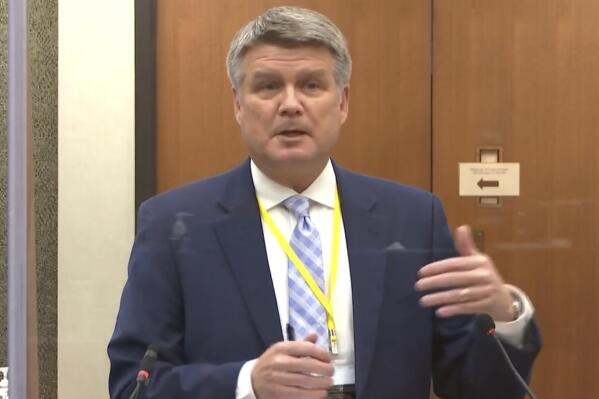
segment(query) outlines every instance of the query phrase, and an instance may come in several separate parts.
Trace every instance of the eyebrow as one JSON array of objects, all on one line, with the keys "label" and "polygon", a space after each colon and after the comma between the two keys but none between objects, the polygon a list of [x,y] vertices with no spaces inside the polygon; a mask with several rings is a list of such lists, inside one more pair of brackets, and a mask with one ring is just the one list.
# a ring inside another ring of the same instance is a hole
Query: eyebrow
[{"label": "eyebrow", "polygon": [[[326,76],[327,70],[323,68],[317,69],[309,69],[299,70],[298,76],[300,79],[308,77],[314,77],[321,78]],[[274,70],[257,70],[251,75],[252,79],[278,78],[282,75]]]},{"label": "eyebrow", "polygon": [[321,69],[310,70],[306,70],[300,71],[299,77],[310,77],[323,78],[327,76],[328,71],[325,69],[319,68]]},{"label": "eyebrow", "polygon": [[254,79],[260,79],[278,77],[280,76],[280,74],[274,71],[264,70],[259,70],[254,72],[251,76]]}]

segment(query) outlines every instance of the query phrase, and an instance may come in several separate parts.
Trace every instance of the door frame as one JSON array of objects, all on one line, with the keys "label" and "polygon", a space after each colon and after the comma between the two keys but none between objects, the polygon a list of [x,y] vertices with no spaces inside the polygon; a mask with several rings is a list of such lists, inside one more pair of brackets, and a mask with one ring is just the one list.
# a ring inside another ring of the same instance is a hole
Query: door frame
[{"label": "door frame", "polygon": [[142,202],[156,194],[156,61],[156,0],[135,0],[134,8],[135,40],[135,208],[136,212]]}]

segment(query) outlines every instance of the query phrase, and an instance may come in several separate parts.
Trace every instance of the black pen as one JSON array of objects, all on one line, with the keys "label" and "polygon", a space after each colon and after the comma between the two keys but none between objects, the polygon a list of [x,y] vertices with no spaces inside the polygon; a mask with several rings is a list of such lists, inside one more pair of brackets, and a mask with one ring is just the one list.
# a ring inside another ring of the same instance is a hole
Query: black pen
[{"label": "black pen", "polygon": [[293,327],[290,323],[287,323],[286,325],[286,329],[287,337],[288,341],[294,341],[295,339],[295,331]]}]

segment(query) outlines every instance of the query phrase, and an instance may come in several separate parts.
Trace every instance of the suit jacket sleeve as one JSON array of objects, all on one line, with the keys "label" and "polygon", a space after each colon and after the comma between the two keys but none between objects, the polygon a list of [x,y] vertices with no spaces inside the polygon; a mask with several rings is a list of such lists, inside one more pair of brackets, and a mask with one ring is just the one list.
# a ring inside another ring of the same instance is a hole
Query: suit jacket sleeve
[{"label": "suit jacket sleeve", "polygon": [[159,348],[159,355],[152,374],[149,385],[145,388],[143,398],[234,398],[238,374],[244,361],[219,364],[196,362],[189,363],[185,356],[185,323],[181,292],[180,278],[169,238],[169,233],[161,221],[155,216],[146,202],[140,209],[138,217],[138,233],[133,247],[128,270],[128,280],[124,288],[114,333],[108,347],[108,352],[111,363],[109,382],[110,397],[114,399],[119,398],[128,398],[133,388],[139,363],[148,345],[153,344]]},{"label": "suit jacket sleeve", "polygon": [[[473,316],[459,316],[448,318],[435,318],[435,338],[433,352],[433,380],[435,393],[443,398],[452,399],[463,399],[522,398],[525,393],[513,375],[492,338],[476,330]],[[533,320],[526,330],[523,348],[518,349],[506,343],[506,349],[517,370],[526,380],[530,379],[533,361],[540,348],[540,339],[538,329]],[[433,201],[433,261],[456,255],[452,239],[440,201],[435,197]]]}]

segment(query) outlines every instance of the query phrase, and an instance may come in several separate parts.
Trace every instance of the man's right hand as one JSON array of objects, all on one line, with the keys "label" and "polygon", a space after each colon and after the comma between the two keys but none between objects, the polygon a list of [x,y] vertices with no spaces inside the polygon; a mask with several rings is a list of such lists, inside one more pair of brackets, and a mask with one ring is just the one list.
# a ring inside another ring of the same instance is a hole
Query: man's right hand
[{"label": "man's right hand", "polygon": [[315,344],[318,336],[314,332],[301,341],[287,341],[274,344],[259,357],[252,371],[251,378],[254,393],[258,399],[321,399],[326,397],[327,391],[333,384],[332,378],[334,370],[329,353],[321,347]]}]

